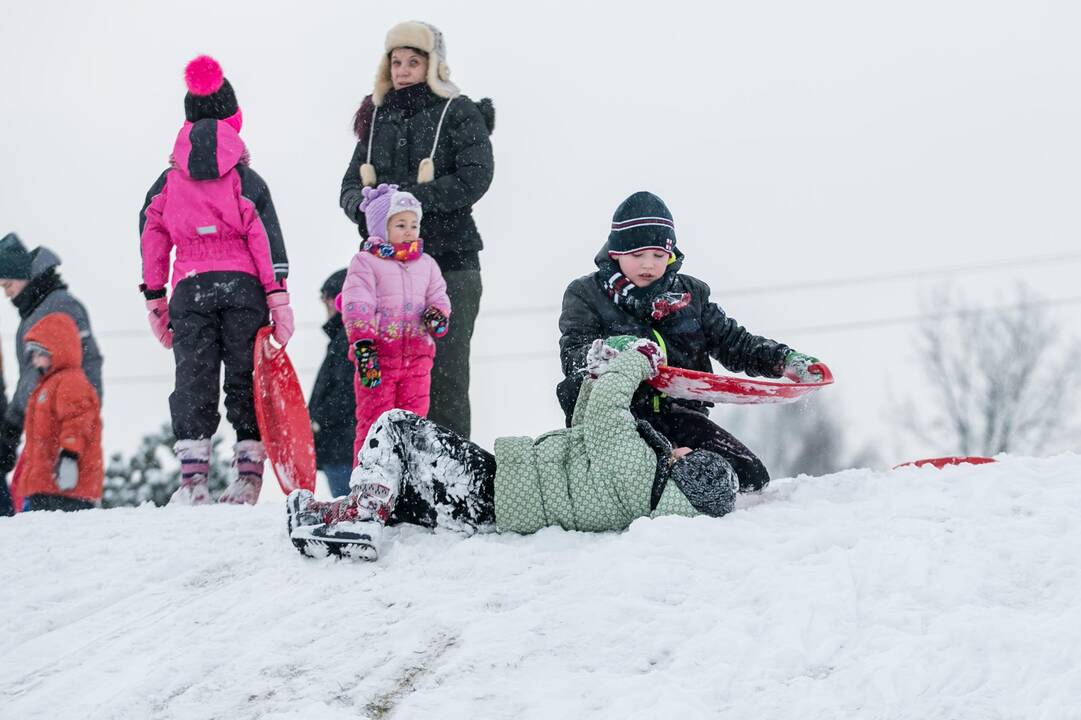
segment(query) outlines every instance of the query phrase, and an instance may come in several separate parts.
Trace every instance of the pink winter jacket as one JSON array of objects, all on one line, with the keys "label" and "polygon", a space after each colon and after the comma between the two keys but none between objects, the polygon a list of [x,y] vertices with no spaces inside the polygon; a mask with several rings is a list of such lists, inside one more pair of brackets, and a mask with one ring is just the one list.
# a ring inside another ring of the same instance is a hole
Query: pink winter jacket
[{"label": "pink winter jacket", "polygon": [[434,306],[450,317],[451,309],[444,279],[437,263],[430,255],[422,254],[415,259],[404,262],[391,258],[380,258],[363,249],[353,257],[348,269],[341,296],[343,321],[350,345],[362,339],[372,339],[377,347],[380,366],[383,371],[396,368],[418,359],[434,357],[435,349],[434,343],[422,319],[423,312],[430,306]]},{"label": "pink winter jacket", "polygon": [[207,119],[185,124],[177,136],[170,166],[148,192],[140,219],[143,282],[148,290],[163,289],[170,279],[169,262],[172,249],[176,249],[172,275],[172,287],[185,277],[212,271],[236,271],[256,276],[267,291],[283,287],[282,282],[288,274],[288,262],[280,228],[268,188],[260,176],[248,167],[246,148],[235,130],[223,121]]}]

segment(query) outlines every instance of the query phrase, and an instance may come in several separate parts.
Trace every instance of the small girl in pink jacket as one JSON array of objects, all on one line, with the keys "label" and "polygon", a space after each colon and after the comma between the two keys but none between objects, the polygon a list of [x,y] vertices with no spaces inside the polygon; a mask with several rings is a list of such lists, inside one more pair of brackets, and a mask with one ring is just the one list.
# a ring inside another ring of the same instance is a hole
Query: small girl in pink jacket
[{"label": "small girl in pink jacket", "polygon": [[434,338],[447,334],[451,307],[442,273],[434,259],[424,253],[419,228],[423,213],[420,202],[410,193],[398,190],[398,185],[380,184],[377,188],[365,187],[360,209],[365,213],[368,237],[350,263],[341,295],[343,320],[357,370],[355,382],[357,428],[354,450],[355,459],[371,425],[386,410],[398,408],[426,417],[429,407],[430,376],[435,350]]}]

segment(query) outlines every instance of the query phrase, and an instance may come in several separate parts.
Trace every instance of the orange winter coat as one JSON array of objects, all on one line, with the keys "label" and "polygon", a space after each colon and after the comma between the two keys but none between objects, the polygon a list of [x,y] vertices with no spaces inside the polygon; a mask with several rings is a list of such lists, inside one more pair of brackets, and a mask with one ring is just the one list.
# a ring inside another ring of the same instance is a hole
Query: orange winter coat
[{"label": "orange winter coat", "polygon": [[[58,495],[94,502],[101,500],[104,475],[101,436],[100,400],[82,369],[82,351],[78,328],[69,315],[55,312],[44,317],[27,332],[24,342],[42,345],[51,355],[52,365],[30,395],[25,412],[25,444],[16,469],[19,494],[25,497],[36,494]],[[78,455],[78,482],[72,490],[62,492],[56,484],[55,473],[61,449]]]}]

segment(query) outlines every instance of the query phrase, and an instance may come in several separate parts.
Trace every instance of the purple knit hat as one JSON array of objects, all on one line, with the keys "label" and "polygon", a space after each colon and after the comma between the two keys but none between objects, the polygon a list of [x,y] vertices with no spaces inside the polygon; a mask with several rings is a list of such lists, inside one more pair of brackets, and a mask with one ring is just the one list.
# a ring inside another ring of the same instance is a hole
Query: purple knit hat
[{"label": "purple knit hat", "polygon": [[421,204],[411,193],[398,190],[398,185],[383,183],[374,188],[364,187],[362,191],[364,199],[360,205],[360,210],[365,213],[369,238],[377,237],[385,240],[387,235],[387,223],[388,219],[398,213],[406,211],[415,213],[419,226],[423,213]]}]

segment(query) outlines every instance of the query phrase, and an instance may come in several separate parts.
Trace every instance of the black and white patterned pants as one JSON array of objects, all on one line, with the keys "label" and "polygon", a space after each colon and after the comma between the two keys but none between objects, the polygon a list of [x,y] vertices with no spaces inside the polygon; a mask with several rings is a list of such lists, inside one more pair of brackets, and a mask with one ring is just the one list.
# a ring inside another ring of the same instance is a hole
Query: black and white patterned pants
[{"label": "black and white patterned pants", "polygon": [[390,523],[410,523],[430,527],[444,527],[469,532],[494,523],[494,484],[496,465],[494,456],[474,443],[431,421],[404,410],[397,409],[384,412],[372,425],[361,449],[351,483],[354,487],[367,482],[379,482],[395,490],[398,497],[390,517]]}]

